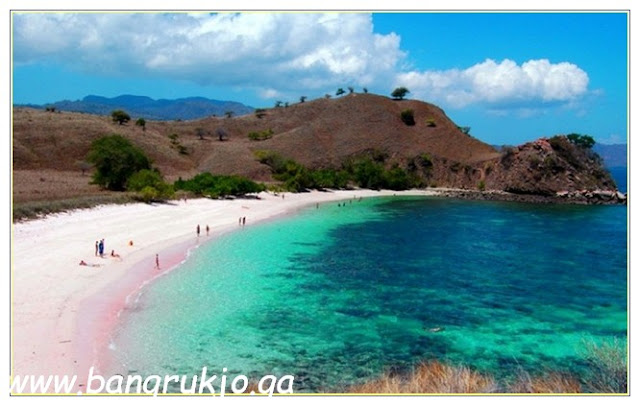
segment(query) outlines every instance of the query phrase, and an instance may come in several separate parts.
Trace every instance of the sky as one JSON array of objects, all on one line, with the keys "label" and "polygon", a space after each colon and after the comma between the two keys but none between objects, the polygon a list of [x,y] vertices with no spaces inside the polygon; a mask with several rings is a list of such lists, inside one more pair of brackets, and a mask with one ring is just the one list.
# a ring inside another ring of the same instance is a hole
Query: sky
[{"label": "sky", "polygon": [[541,137],[574,132],[591,135],[600,143],[627,143],[627,13],[502,12],[450,13],[440,12],[385,13],[255,12],[233,13],[71,13],[16,12],[12,15],[13,63],[13,104],[44,104],[62,100],[77,100],[91,94],[109,97],[128,94],[170,99],[195,96],[240,102],[255,107],[272,107],[276,101],[296,102],[305,95],[308,101],[349,87],[387,96],[399,85],[409,89],[408,97],[436,104],[459,126],[470,126],[472,136],[491,144],[519,144]]}]

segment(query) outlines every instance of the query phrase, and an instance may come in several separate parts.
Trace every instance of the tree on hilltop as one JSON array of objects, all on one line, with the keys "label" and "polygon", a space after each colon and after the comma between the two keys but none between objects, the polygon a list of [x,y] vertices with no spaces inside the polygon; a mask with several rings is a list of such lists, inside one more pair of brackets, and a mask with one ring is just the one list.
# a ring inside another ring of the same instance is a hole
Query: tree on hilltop
[{"label": "tree on hilltop", "polygon": [[136,122],[135,124],[138,126],[142,127],[144,133],[146,130],[146,120],[143,118],[139,118]]},{"label": "tree on hilltop", "polygon": [[228,136],[226,132],[223,128],[219,127],[218,127],[215,132],[218,137],[219,141],[223,141],[228,138]]},{"label": "tree on hilltop", "polygon": [[403,100],[406,95],[411,92],[405,87],[397,87],[391,94],[391,96],[396,100]]},{"label": "tree on hilltop", "polygon": [[592,148],[595,144],[595,140],[591,136],[587,135],[583,135],[575,133],[572,133],[567,135],[568,140],[572,143],[578,146],[588,149]]},{"label": "tree on hilltop", "polygon": [[336,96],[339,96],[345,93],[344,89],[342,88],[338,88],[338,90],[336,92]]},{"label": "tree on hilltop", "polygon": [[113,111],[112,111],[111,115],[113,122],[117,122],[120,126],[127,122],[130,121],[131,117],[123,110],[115,110]]}]

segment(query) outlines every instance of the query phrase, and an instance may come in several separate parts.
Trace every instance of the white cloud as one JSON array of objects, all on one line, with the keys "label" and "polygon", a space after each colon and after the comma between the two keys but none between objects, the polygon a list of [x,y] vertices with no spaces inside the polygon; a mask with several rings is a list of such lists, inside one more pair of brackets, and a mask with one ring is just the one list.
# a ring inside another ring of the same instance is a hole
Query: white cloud
[{"label": "white cloud", "polygon": [[491,111],[509,110],[532,111],[550,105],[575,106],[587,94],[589,79],[586,73],[576,65],[567,62],[553,63],[545,59],[527,61],[520,65],[508,59],[498,62],[489,59],[465,69],[416,71],[404,69],[406,53],[400,48],[400,37],[393,33],[383,35],[375,33],[371,15],[363,13],[203,13],[34,13],[14,14],[14,61],[15,65],[44,62],[63,64],[83,72],[147,78],[157,77],[186,80],[205,85],[235,87],[252,90],[265,99],[321,94],[343,85],[391,90],[396,86],[405,86],[411,90],[411,97],[441,104],[447,107],[460,108],[473,104],[480,105]]},{"label": "white cloud", "polygon": [[359,13],[340,14],[300,13],[185,14],[125,13],[91,13],[79,14],[47,13],[43,14],[18,14],[14,16],[14,61],[18,64],[54,60],[87,72],[147,76],[158,76],[190,80],[207,85],[234,85],[253,88],[266,95],[273,94],[273,88],[280,92],[322,89],[347,84],[366,86],[382,77],[391,78],[398,62],[405,56],[400,49],[400,38],[395,34],[381,35],[374,33],[371,15]]},{"label": "white cloud", "polygon": [[528,109],[543,105],[554,104],[568,104],[587,94],[589,79],[587,73],[574,64],[563,62],[554,64],[545,59],[528,61],[518,66],[514,61],[506,59],[498,63],[490,59],[463,70],[455,69],[440,71],[407,72],[398,74],[395,85],[408,87],[414,97],[443,102],[449,106],[460,108],[472,104],[482,104],[494,108],[508,108]]}]

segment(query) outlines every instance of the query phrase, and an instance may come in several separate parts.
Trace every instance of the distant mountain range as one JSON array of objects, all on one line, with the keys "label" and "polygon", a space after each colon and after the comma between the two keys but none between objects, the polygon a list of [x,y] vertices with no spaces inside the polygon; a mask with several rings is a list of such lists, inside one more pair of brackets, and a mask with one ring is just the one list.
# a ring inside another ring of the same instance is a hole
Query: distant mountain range
[{"label": "distant mountain range", "polygon": [[125,110],[134,120],[140,117],[151,120],[188,120],[199,119],[212,116],[223,116],[229,111],[236,115],[244,115],[254,112],[254,108],[237,102],[213,100],[201,97],[194,97],[171,100],[164,99],[156,100],[144,96],[124,95],[112,98],[90,95],[81,100],[73,101],[66,100],[42,105],[22,105],[28,107],[43,109],[47,107],[53,107],[57,110],[102,115],[109,115],[113,110],[120,109]]},{"label": "distant mountain range", "polygon": [[596,144],[593,148],[603,159],[606,167],[627,167],[627,144],[613,144],[609,145],[605,144]]}]

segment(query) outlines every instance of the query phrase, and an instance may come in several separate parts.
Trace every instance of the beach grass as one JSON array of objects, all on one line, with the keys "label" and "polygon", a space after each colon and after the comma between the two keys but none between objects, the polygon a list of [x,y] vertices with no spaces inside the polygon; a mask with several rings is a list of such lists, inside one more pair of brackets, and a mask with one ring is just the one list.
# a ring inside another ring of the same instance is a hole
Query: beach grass
[{"label": "beach grass", "polygon": [[34,219],[49,214],[70,211],[70,210],[88,208],[106,204],[123,204],[137,202],[137,197],[131,193],[119,193],[117,194],[85,196],[72,198],[14,203],[12,213],[14,222],[23,220]]},{"label": "beach grass", "polygon": [[449,365],[435,360],[422,362],[411,371],[403,374],[388,372],[373,380],[348,388],[347,393],[374,394],[395,394],[408,393],[435,394],[439,393],[454,394],[504,393],[525,394],[569,394],[586,393],[611,394],[627,392],[627,367],[626,348],[618,339],[597,344],[592,342],[585,343],[584,356],[589,367],[584,375],[579,377],[571,373],[559,371],[545,371],[532,374],[523,370],[518,372],[515,378],[507,381],[499,381],[489,374],[475,371],[466,366]]},{"label": "beach grass", "polygon": [[420,364],[408,374],[400,375],[388,372],[379,378],[350,388],[349,393],[426,393],[430,394],[441,393],[490,393],[497,392],[496,381],[490,376],[474,371],[467,367],[447,365],[438,361],[428,361]]}]

